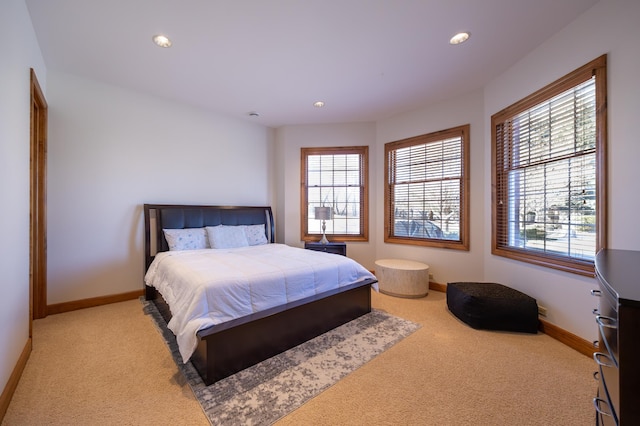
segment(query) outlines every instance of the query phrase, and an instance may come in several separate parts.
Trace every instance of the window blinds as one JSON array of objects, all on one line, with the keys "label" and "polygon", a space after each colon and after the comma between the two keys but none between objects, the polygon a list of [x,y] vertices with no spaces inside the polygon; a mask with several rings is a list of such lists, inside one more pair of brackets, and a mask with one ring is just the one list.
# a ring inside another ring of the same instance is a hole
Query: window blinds
[{"label": "window blinds", "polygon": [[457,128],[386,144],[387,181],[386,226],[388,239],[440,240],[462,242],[465,225],[463,219],[465,180],[465,139],[468,134],[468,125]]},{"label": "window blinds", "polygon": [[592,74],[549,99],[494,119],[496,164],[495,169],[496,198],[494,208],[494,236],[496,246],[514,250],[523,250],[548,256],[592,262],[597,248],[597,151],[596,79]]}]

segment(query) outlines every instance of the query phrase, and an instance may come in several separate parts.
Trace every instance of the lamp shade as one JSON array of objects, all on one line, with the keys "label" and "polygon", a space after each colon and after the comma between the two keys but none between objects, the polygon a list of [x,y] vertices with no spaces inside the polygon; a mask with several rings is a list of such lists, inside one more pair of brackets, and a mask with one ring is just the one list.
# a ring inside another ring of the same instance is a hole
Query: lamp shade
[{"label": "lamp shade", "polygon": [[315,207],[315,219],[320,220],[331,220],[332,218],[332,208],[330,207]]}]

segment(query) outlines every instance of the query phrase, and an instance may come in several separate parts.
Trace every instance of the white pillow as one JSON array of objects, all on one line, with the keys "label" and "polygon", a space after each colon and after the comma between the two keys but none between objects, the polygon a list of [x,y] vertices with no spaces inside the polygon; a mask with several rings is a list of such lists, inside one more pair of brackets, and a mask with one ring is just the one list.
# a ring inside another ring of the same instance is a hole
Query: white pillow
[{"label": "white pillow", "polygon": [[168,244],[170,251],[179,250],[189,250],[209,248],[206,232],[204,228],[188,228],[184,229],[163,229],[164,234]]},{"label": "white pillow", "polygon": [[245,225],[245,232],[248,243],[250,246],[266,244],[268,243],[265,233],[265,225]]},{"label": "white pillow", "polygon": [[212,227],[206,227],[206,229],[211,247],[215,249],[221,249],[241,247],[245,247],[249,245],[246,235],[244,226],[231,226],[220,225]]}]

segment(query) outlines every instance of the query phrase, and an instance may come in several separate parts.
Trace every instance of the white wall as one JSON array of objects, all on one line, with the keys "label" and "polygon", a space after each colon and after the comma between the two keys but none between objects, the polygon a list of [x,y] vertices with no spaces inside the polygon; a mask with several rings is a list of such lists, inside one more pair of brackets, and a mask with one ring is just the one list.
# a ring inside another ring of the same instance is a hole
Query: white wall
[{"label": "white wall", "polygon": [[273,129],[219,116],[212,113],[73,76],[50,71],[48,99],[49,105],[48,242],[48,304],[122,293],[143,289],[143,239],[142,203],[187,203],[225,205],[271,205],[274,186],[272,173]]},{"label": "white wall", "polygon": [[0,5],[0,89],[0,192],[1,208],[0,233],[2,240],[0,247],[0,363],[0,393],[3,391],[29,336],[29,240],[30,142],[30,68],[34,68],[42,90],[46,95],[46,70],[24,0],[1,0]]},{"label": "white wall", "polygon": [[[640,179],[640,169],[637,164],[640,153],[637,126],[640,109],[640,84],[638,80],[640,65],[640,48],[637,43],[640,39],[640,3],[636,0],[602,0],[576,20],[487,85],[485,89],[485,122],[489,124],[491,115],[571,71],[603,54],[608,53],[608,121],[609,127],[608,198],[609,248],[640,249],[640,229],[638,225],[638,213],[640,209],[640,198],[635,187]],[[596,340],[597,331],[591,310],[597,305],[589,291],[597,285],[595,280],[492,256],[490,252],[490,239],[485,242],[485,279],[501,282],[526,292],[548,308],[548,320],[562,328],[589,340]],[[489,195],[490,181],[490,125],[485,131],[485,190]],[[485,235],[490,236],[490,200],[488,195],[485,202]]]},{"label": "white wall", "polygon": [[[279,187],[283,192],[278,193],[278,209],[280,213],[277,219],[278,231],[278,241],[294,246],[303,247],[300,230],[300,176],[301,147],[310,147],[369,146],[370,185],[375,181],[377,173],[381,172],[375,148],[375,123],[351,123],[344,124],[284,126],[276,131],[277,155],[277,166],[280,171],[280,176],[283,181]],[[373,269],[373,265],[375,250],[374,244],[377,238],[375,213],[378,205],[383,199],[374,189],[370,187],[369,199],[370,228],[369,229],[369,242],[347,242],[347,249],[348,255],[369,269]]]},{"label": "white wall", "polygon": [[[395,257],[420,261],[428,264],[434,281],[438,283],[444,283],[456,281],[479,281],[483,275],[484,223],[487,219],[482,208],[484,199],[491,194],[483,185],[486,167],[483,162],[485,149],[484,138],[483,103],[482,90],[441,103],[436,106],[400,115],[377,123],[377,144],[378,162],[376,166],[380,171],[374,182],[373,188],[377,196],[375,229],[380,230],[376,246],[376,258],[391,258]],[[446,129],[470,123],[470,251],[465,251],[408,245],[384,243],[382,233],[384,226],[384,145],[390,142]]]}]

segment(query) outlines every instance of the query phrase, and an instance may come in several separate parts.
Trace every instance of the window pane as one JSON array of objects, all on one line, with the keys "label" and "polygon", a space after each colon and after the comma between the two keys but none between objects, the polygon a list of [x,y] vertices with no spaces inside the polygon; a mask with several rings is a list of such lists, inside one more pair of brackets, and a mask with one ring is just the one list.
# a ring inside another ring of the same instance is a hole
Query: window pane
[{"label": "window pane", "polygon": [[319,170],[310,170],[308,173],[308,183],[309,187],[313,187],[321,185],[320,184],[320,180],[321,174]]},{"label": "window pane", "polygon": [[[512,246],[535,250],[555,255],[593,259],[595,255],[595,229],[577,232],[580,224],[571,218],[572,207],[583,201],[582,194],[595,193],[595,153],[588,148],[595,146],[595,127],[583,121],[580,143],[576,143],[574,120],[574,107],[577,90],[572,89],[547,102],[519,115],[515,135],[518,140],[515,163],[524,169],[512,171],[508,189],[510,206],[512,205],[509,229],[514,232],[510,239]],[[594,116],[583,111],[581,118]],[[590,92],[582,85],[579,93]],[[593,79],[586,83],[593,86]]]},{"label": "window pane", "polygon": [[[564,256],[576,256],[586,259],[593,259],[595,252],[595,226],[589,226],[588,221],[593,220],[595,213],[594,202],[595,174],[589,180],[584,173],[589,169],[584,166],[586,160],[578,157],[526,169],[523,173],[519,171],[514,171],[510,180],[511,184],[509,188],[510,204],[518,207],[512,210],[510,229],[521,229],[513,238],[511,244],[517,247],[529,248]],[[587,156],[594,160],[595,154]]]},{"label": "window pane", "polygon": [[[461,162],[460,156],[462,141],[461,137],[412,146],[408,148],[398,149],[395,182],[413,182],[394,186],[394,208],[396,219],[394,226],[394,236],[459,240],[459,221]],[[451,177],[455,180],[443,180]]]}]

